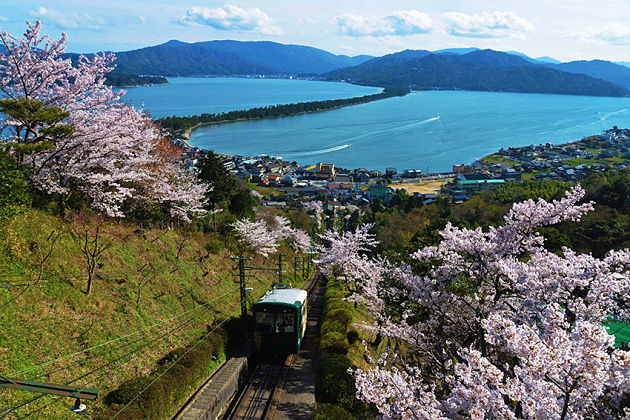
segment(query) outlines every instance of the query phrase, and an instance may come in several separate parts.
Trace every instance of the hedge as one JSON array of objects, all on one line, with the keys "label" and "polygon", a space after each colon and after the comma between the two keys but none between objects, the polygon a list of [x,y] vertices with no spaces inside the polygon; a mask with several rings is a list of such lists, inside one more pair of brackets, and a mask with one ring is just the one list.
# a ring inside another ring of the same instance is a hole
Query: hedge
[{"label": "hedge", "polygon": [[[109,419],[137,395],[154,380],[157,380],[147,389],[121,413],[121,418],[133,420],[138,419],[169,419],[198,386],[225,357],[225,355],[233,353],[243,342],[251,329],[251,319],[234,318],[225,323],[222,328],[212,333],[195,346],[196,340],[189,346],[177,349],[169,353],[158,362],[156,370],[149,375],[136,378],[125,383],[105,397],[105,403],[108,407],[105,411],[100,413],[96,418]],[[177,365],[171,365],[181,357]]]},{"label": "hedge", "polygon": [[318,362],[318,379],[316,389],[316,396],[318,403],[315,414],[315,419],[341,419],[350,419],[372,417],[368,405],[356,399],[355,381],[349,370],[355,367],[347,356],[350,343],[356,341],[358,334],[352,327],[352,323],[354,311],[353,305],[343,300],[345,295],[339,282],[331,278],[327,283],[324,295],[324,301],[322,321],[320,332],[320,350]]}]

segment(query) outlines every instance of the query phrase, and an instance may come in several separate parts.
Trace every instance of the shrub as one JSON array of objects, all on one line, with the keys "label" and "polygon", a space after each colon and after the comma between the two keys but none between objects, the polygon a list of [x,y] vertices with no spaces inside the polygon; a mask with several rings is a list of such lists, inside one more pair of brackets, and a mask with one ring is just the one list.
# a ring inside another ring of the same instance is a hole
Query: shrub
[{"label": "shrub", "polygon": [[354,344],[359,338],[359,335],[357,331],[353,329],[353,330],[348,331],[346,335],[348,341],[350,345]]},{"label": "shrub", "polygon": [[352,414],[342,407],[331,404],[317,404],[317,405],[314,417],[315,420],[353,420],[357,418]]},{"label": "shrub", "polygon": [[321,337],[320,347],[322,351],[341,354],[346,354],[349,349],[349,345],[345,333],[332,331]]},{"label": "shrub", "polygon": [[[114,415],[162,373],[166,372],[147,389],[128,407],[123,411],[125,419],[140,419],[149,418],[154,419],[169,418],[173,411],[189,394],[197,386],[198,382],[207,376],[209,372],[216,363],[216,359],[224,354],[224,336],[230,336],[230,332],[212,333],[194,348],[186,352],[187,348],[180,348],[169,353],[158,362],[158,368],[152,374],[126,382],[117,389],[109,393],[105,398],[105,404],[109,406],[105,411],[99,414],[97,418],[110,418]],[[180,358],[183,357],[176,365],[170,365]],[[233,323],[231,328],[235,329],[237,323]],[[239,334],[233,334],[236,338]]]},{"label": "shrub", "polygon": [[225,246],[224,242],[218,239],[211,239],[207,244],[206,242],[205,248],[208,253],[216,255],[220,253],[224,248],[225,250]]},{"label": "shrub", "polygon": [[30,206],[32,202],[32,197],[27,176],[18,168],[17,163],[4,152],[0,149],[0,218],[7,217],[22,213],[26,207]]},{"label": "shrub", "polygon": [[318,382],[317,397],[318,401],[325,403],[337,403],[344,399],[349,395],[354,396],[356,391],[353,377],[346,371],[353,366],[347,356],[339,354],[322,353],[318,366]]},{"label": "shrub", "polygon": [[345,335],[347,328],[347,324],[339,320],[332,318],[329,319],[325,320],[322,324],[321,328],[320,333],[322,337],[326,335],[330,332],[337,332]]},{"label": "shrub", "polygon": [[328,317],[341,323],[347,328],[351,323],[352,319],[352,313],[350,309],[346,308],[336,308],[329,311],[327,317]]}]

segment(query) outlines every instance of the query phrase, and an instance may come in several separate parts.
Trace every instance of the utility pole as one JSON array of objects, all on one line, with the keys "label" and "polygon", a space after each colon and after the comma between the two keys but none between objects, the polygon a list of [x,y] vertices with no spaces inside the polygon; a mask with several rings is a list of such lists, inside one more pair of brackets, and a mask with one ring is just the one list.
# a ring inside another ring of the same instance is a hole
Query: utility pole
[{"label": "utility pole", "polygon": [[241,316],[242,318],[246,317],[247,313],[247,309],[246,290],[247,292],[246,283],[246,260],[250,260],[252,258],[240,257],[231,257],[235,260],[238,260],[239,278],[240,293],[241,309]]}]

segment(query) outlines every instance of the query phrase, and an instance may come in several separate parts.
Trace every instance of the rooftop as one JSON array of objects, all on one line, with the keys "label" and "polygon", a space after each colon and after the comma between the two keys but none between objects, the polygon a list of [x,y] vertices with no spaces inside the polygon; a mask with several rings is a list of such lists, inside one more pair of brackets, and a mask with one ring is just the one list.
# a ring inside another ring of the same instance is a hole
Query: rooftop
[{"label": "rooftop", "polygon": [[292,304],[298,301],[303,301],[306,299],[307,293],[305,290],[299,289],[275,289],[268,293],[256,303],[287,303]]}]

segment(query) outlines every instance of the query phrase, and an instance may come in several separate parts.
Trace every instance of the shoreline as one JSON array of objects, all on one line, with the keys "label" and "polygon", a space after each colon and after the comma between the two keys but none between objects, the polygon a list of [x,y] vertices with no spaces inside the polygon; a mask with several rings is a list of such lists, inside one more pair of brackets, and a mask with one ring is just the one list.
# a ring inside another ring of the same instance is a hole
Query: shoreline
[{"label": "shoreline", "polygon": [[[311,114],[335,110],[343,108],[361,104],[349,104],[345,105],[342,105],[330,108],[311,111],[305,111],[296,113],[289,115],[282,115],[271,117],[242,118],[231,120],[227,120],[215,121],[199,123],[192,127],[186,130],[182,135],[188,140],[190,139],[190,134],[195,130],[202,127],[207,126],[225,124],[241,122],[254,121],[267,120],[274,119],[291,117],[301,115]],[[388,98],[376,99],[379,100],[386,99]],[[375,101],[363,102],[366,103],[373,102]]]},{"label": "shoreline", "polygon": [[[453,163],[451,170],[423,173],[418,177],[407,179],[403,177],[398,178],[394,183],[399,185],[410,184],[430,180],[434,180],[456,176],[455,167],[460,165],[473,167],[477,164],[482,167],[489,167],[497,163],[503,163],[503,168],[511,168],[514,164],[521,165],[522,163],[515,162],[507,163],[511,161],[510,156],[500,153],[502,150],[522,152],[534,148],[538,148],[550,146],[552,148],[563,148],[576,149],[582,147],[585,149],[589,147],[588,144],[589,140],[603,136],[608,132],[617,129],[614,127],[601,133],[588,135],[580,139],[574,140],[568,142],[556,144],[549,143],[545,144],[532,144],[515,147],[503,147],[498,150],[476,159],[471,159],[468,164],[461,164]],[[329,160],[336,167],[345,171],[354,172],[360,169],[340,166]],[[590,162],[596,165],[612,165],[614,162],[608,162],[604,159],[599,158],[597,163]],[[538,171],[525,170],[520,172],[525,175],[531,175]],[[216,153],[225,156],[241,156],[230,153]],[[302,164],[301,166],[308,167],[317,164],[312,162]],[[260,155],[248,156],[243,155],[243,157],[254,158],[258,156],[262,156],[265,154],[258,154]],[[542,161],[553,162],[548,158],[541,158]],[[369,171],[371,172],[382,173],[379,169]],[[600,153],[607,150],[607,148],[601,148]],[[623,159],[630,164],[630,158]],[[184,143],[190,147],[190,143],[186,141]],[[571,166],[578,166],[574,162]],[[281,160],[285,161],[284,157],[280,157]],[[494,159],[497,155],[499,160]],[[524,177],[523,180],[530,179]],[[566,160],[570,162],[570,158]]]}]

